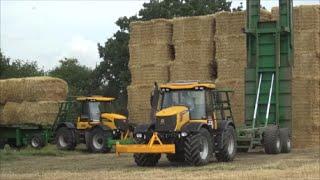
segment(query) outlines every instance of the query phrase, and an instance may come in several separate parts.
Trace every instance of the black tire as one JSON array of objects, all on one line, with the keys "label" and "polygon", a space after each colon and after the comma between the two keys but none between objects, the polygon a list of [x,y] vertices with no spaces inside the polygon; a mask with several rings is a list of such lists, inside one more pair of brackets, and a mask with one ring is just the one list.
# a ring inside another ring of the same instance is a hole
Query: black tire
[{"label": "black tire", "polygon": [[111,147],[109,147],[107,146],[107,142],[108,138],[112,138],[112,134],[110,131],[106,131],[101,128],[97,127],[90,131],[89,138],[89,145],[91,152],[96,153],[107,153],[111,151]]},{"label": "black tire", "polygon": [[278,154],[281,152],[281,148],[280,133],[279,128],[276,126],[270,126],[266,128],[264,133],[263,136],[264,147],[265,153],[270,154]]},{"label": "black tire", "polygon": [[292,144],[291,143],[291,138],[290,133],[288,128],[282,128],[280,129],[280,133],[281,149],[281,153],[290,153],[291,151]]},{"label": "black tire", "polygon": [[219,149],[218,152],[216,152],[215,156],[218,161],[221,162],[226,162],[233,161],[233,160],[235,157],[237,149],[236,148],[236,137],[235,130],[232,126],[228,126],[222,133],[224,134],[222,136],[218,135],[217,137],[223,138],[222,141],[219,138],[218,140],[223,143],[222,145],[222,149]]},{"label": "black tire", "polygon": [[90,134],[87,130],[85,133],[85,141],[86,147],[89,152],[92,152],[91,145],[90,147],[89,136]]},{"label": "black tire", "polygon": [[212,138],[210,134],[207,129],[201,128],[199,132],[197,133],[191,134],[186,138],[184,151],[185,161],[189,163],[190,165],[199,166],[203,165],[208,164],[212,156],[213,152],[213,143]]},{"label": "black tire", "polygon": [[161,154],[156,154],[140,153],[136,153],[132,156],[134,156],[135,163],[139,166],[156,166],[158,162],[161,157]]},{"label": "black tire", "polygon": [[33,135],[30,141],[30,145],[32,148],[39,149],[43,148],[46,144],[46,143],[41,134],[37,134]]},{"label": "black tire", "polygon": [[55,137],[55,141],[56,145],[59,150],[74,150],[76,146],[76,144],[75,133],[73,129],[70,129],[66,127],[62,127],[58,129]]}]

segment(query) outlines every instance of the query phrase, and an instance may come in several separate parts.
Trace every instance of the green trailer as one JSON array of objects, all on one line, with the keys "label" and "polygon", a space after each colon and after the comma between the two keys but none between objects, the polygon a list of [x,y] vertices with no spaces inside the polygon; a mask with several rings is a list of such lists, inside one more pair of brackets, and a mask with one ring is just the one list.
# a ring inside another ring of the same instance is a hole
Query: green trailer
[{"label": "green trailer", "polygon": [[16,125],[0,125],[0,150],[1,148],[2,150],[7,143],[10,147],[17,148],[21,148],[29,145],[34,148],[39,149],[43,147],[48,143],[52,142],[52,130],[51,126],[45,126],[33,124],[18,124]]},{"label": "green trailer", "polygon": [[245,32],[247,36],[247,67],[245,71],[245,122],[243,126],[238,128],[238,151],[246,152],[251,149],[257,146],[263,146],[266,154],[277,154],[281,152],[286,153],[290,152],[291,146],[291,95],[291,85],[292,73],[291,69],[293,65],[293,34],[292,11],[292,0],[279,0],[279,21],[260,22],[260,0],[247,0],[247,26]]}]

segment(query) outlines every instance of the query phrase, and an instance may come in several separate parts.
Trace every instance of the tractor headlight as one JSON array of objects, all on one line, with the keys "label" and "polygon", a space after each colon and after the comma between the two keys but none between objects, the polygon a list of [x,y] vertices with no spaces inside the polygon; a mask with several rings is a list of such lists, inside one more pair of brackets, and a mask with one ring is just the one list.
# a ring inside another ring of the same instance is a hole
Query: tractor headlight
[{"label": "tractor headlight", "polygon": [[136,136],[138,138],[142,138],[143,136],[143,134],[141,133],[137,133]]},{"label": "tractor headlight", "polygon": [[184,137],[185,137],[189,134],[185,132],[181,132],[181,136]]}]

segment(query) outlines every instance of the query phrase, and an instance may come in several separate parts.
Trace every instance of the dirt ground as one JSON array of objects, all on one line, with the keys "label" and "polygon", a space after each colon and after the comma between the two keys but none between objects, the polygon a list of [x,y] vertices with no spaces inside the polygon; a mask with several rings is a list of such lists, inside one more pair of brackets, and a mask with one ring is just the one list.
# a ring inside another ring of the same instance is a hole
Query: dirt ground
[{"label": "dirt ground", "polygon": [[57,179],[132,179],[222,179],[320,179],[320,148],[303,150],[295,149],[291,154],[268,155],[264,154],[262,150],[248,153],[239,153],[234,161],[229,163],[219,163],[214,161],[208,165],[200,167],[192,167],[185,164],[171,164],[167,160],[164,154],[157,167],[137,167],[135,164],[131,155],[124,154],[119,157],[112,153],[106,154],[89,154],[82,149],[78,149],[74,152],[58,152],[52,145],[42,150],[38,151],[26,149],[19,151],[14,151],[9,149],[0,151],[0,179]]}]

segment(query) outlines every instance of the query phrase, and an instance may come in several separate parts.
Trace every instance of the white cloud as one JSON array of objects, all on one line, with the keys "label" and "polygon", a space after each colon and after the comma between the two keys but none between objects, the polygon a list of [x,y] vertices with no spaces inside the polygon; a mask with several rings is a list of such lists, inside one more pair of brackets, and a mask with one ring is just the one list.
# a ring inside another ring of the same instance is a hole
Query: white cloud
[{"label": "white cloud", "polygon": [[81,64],[94,68],[95,66],[100,60],[99,56],[96,42],[95,42],[84,37],[80,35],[76,35],[75,37],[74,35],[66,45],[66,47],[60,56],[59,59],[61,59],[65,57],[69,58],[70,57],[78,59],[80,63]]}]

